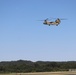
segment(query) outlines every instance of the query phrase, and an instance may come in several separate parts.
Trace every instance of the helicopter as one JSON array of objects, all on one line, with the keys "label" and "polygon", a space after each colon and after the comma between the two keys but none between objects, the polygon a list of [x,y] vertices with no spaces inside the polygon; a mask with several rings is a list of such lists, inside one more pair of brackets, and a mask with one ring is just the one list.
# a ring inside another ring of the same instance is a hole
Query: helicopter
[{"label": "helicopter", "polygon": [[[64,19],[56,18],[56,20],[54,21],[48,21],[48,17],[47,19],[43,20],[44,21],[43,24],[50,26],[50,25],[54,25],[58,26],[61,22],[61,20],[66,20]],[[54,17],[54,19],[55,19],[55,18]]]}]

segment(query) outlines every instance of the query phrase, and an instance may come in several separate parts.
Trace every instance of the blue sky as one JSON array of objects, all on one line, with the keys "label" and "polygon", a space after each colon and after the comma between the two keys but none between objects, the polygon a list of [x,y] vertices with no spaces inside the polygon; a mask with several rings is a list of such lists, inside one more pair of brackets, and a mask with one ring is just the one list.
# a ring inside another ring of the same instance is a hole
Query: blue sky
[{"label": "blue sky", "polygon": [[[0,61],[5,61],[18,60],[20,59],[24,60],[39,61],[39,60],[44,61],[76,61],[76,0],[0,0]],[[58,26],[51,26],[43,25],[43,21],[36,21],[38,20],[42,20],[48,18],[48,17],[61,18],[65,18],[68,20],[62,20],[60,25]]]}]

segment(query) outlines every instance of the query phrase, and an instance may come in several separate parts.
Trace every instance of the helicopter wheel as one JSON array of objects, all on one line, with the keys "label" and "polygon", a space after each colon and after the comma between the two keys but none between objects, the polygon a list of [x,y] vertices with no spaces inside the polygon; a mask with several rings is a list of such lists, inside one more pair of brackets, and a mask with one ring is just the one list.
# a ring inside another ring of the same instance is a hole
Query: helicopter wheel
[{"label": "helicopter wheel", "polygon": [[58,26],[57,24],[56,26]]}]

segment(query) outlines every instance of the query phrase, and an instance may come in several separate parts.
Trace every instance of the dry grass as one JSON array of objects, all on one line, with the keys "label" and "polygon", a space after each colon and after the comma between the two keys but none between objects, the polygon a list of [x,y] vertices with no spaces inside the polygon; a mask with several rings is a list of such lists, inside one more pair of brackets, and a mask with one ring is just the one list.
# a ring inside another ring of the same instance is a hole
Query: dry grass
[{"label": "dry grass", "polygon": [[76,75],[76,72],[36,72],[34,73],[16,73],[4,74],[0,74],[1,75]]},{"label": "dry grass", "polygon": [[38,73],[26,73],[22,75],[76,75],[76,72],[42,72]]}]

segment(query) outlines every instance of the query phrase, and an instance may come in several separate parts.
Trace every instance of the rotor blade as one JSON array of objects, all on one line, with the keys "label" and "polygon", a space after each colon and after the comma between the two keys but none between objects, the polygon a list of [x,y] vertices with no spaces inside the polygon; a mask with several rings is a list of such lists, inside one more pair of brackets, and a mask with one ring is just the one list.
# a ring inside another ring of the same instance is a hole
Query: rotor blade
[{"label": "rotor blade", "polygon": [[48,20],[48,18],[47,18],[43,20]]},{"label": "rotor blade", "polygon": [[[58,18],[61,20],[68,20],[65,18]],[[57,18],[49,17],[52,19],[59,19]]]},{"label": "rotor blade", "polygon": [[47,18],[43,20],[36,20],[39,21],[44,21],[49,19]]},{"label": "rotor blade", "polygon": [[39,21],[45,21],[43,20],[36,20]]},{"label": "rotor blade", "polygon": [[60,18],[60,20],[68,20],[65,18]]},{"label": "rotor blade", "polygon": [[50,19],[58,19],[56,18],[50,17]]}]

